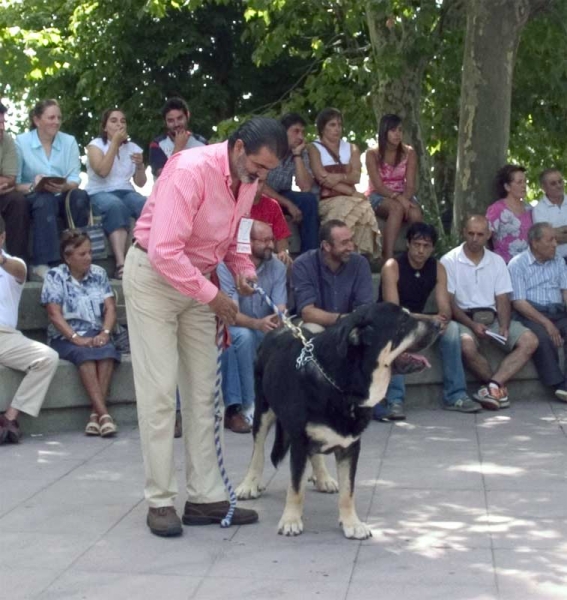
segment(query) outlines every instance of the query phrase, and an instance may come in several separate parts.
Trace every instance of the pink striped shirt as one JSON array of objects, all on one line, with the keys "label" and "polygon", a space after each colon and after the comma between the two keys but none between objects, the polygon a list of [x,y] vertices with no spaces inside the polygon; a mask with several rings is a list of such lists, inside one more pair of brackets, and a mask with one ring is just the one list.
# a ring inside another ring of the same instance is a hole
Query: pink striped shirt
[{"label": "pink striped shirt", "polygon": [[168,160],[147,201],[134,229],[134,236],[141,246],[147,249],[149,261],[157,272],[180,292],[203,303],[209,303],[216,295],[219,289],[205,277],[223,260],[234,275],[242,274],[248,276],[255,276],[255,268],[248,255],[236,254],[236,235],[241,218],[249,216],[258,184],[240,184],[237,198],[232,194],[227,142],[182,151],[174,155]]}]

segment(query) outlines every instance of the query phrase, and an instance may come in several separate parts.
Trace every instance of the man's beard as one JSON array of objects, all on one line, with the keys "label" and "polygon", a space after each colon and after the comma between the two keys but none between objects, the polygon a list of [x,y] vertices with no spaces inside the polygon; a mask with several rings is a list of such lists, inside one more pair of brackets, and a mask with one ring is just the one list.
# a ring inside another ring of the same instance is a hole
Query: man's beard
[{"label": "man's beard", "polygon": [[247,155],[243,154],[235,160],[235,169],[237,177],[241,183],[248,184],[254,183],[258,179],[258,175],[248,172],[246,168],[246,156]]},{"label": "man's beard", "polygon": [[265,249],[261,254],[261,255],[254,254],[255,258],[264,262],[267,262],[272,260],[273,256],[273,251],[270,249]]}]

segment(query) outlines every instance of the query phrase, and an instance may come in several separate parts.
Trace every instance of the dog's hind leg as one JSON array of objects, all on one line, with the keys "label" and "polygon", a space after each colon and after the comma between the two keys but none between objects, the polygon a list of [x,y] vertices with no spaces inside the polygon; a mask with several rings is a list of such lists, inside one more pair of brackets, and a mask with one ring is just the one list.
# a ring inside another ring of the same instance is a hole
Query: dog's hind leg
[{"label": "dog's hind leg", "polygon": [[338,483],[330,474],[327,469],[324,455],[320,454],[315,454],[310,457],[310,461],[312,466],[313,472],[309,480],[313,482],[317,491],[324,493],[336,493],[339,489]]},{"label": "dog's hind leg", "polygon": [[299,440],[296,438],[291,441],[290,454],[291,481],[288,488],[284,512],[278,524],[278,533],[288,536],[293,536],[300,535],[303,531],[303,523],[302,519],[305,489],[305,480],[307,457],[307,444],[306,440]]},{"label": "dog's hind leg", "polygon": [[254,443],[252,456],[247,473],[242,483],[236,489],[236,494],[238,499],[243,500],[251,499],[259,497],[264,489],[261,485],[261,481],[264,465],[264,448],[267,435],[276,420],[276,416],[272,410],[268,410],[260,415],[258,421],[257,428],[254,432]]},{"label": "dog's hind leg", "polygon": [[335,455],[337,463],[337,469],[339,484],[339,523],[343,530],[345,537],[353,539],[366,539],[372,536],[371,531],[368,526],[360,521],[356,512],[354,497],[354,486],[357,464],[360,451],[360,441],[357,441],[348,448],[335,450]]}]

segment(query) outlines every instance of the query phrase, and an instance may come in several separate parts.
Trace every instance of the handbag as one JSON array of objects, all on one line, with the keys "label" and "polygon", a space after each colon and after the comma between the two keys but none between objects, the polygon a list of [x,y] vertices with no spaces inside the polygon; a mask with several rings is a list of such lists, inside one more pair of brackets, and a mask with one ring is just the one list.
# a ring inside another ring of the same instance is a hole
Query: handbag
[{"label": "handbag", "polygon": [[92,257],[94,260],[106,259],[108,256],[104,231],[101,224],[95,224],[93,218],[92,207],[89,208],[89,218],[87,226],[83,227],[76,227],[72,217],[70,205],[72,189],[67,194],[65,200],[65,208],[68,226],[71,229],[87,234],[91,241]]},{"label": "handbag", "polygon": [[113,344],[117,350],[123,353],[128,354],[130,353],[130,347],[128,331],[126,327],[116,322],[116,325],[112,333],[111,337]]}]

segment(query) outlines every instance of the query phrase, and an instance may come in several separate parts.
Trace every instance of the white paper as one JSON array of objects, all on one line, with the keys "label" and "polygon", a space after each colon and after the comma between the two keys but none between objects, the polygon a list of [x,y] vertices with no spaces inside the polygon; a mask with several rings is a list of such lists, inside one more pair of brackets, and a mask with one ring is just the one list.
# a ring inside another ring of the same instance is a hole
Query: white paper
[{"label": "white paper", "polygon": [[250,245],[250,237],[253,220],[249,218],[241,218],[238,230],[237,237],[237,243],[241,243]]},{"label": "white paper", "polygon": [[485,333],[490,337],[491,337],[500,343],[504,345],[506,343],[507,339],[507,338],[497,333],[495,333],[489,330],[488,329]]}]

